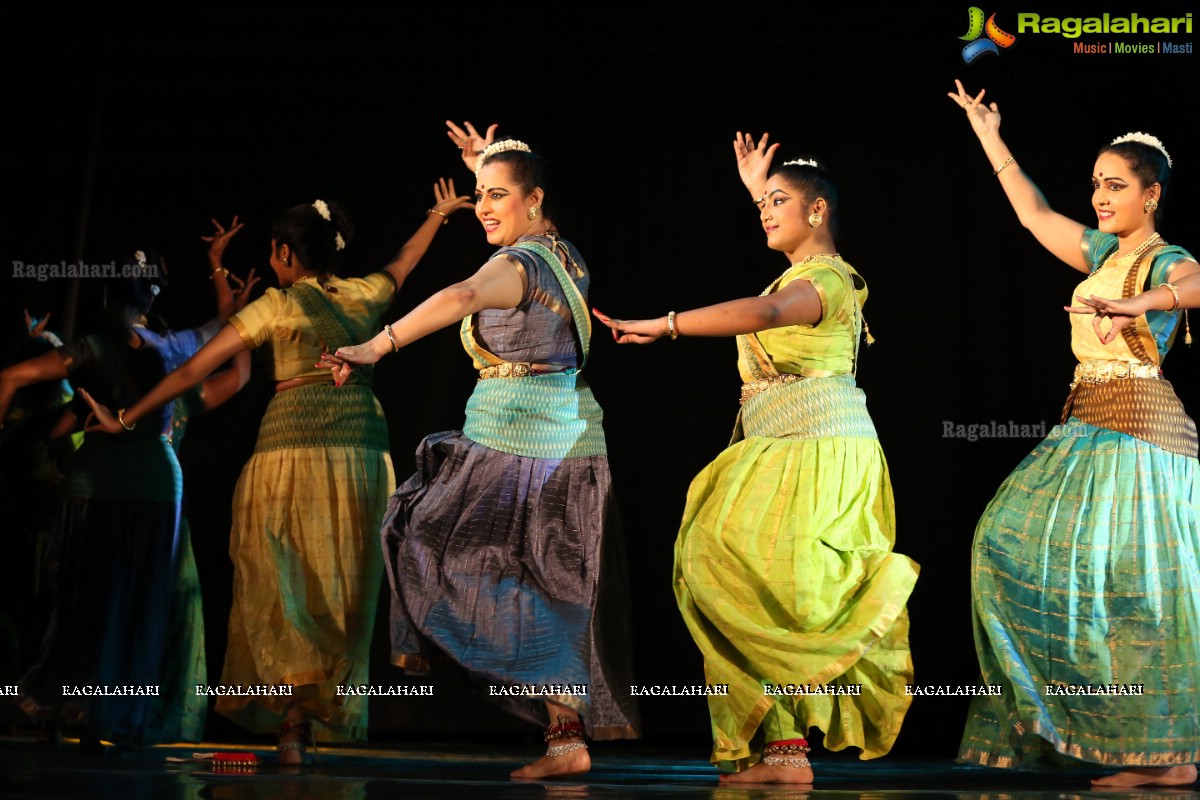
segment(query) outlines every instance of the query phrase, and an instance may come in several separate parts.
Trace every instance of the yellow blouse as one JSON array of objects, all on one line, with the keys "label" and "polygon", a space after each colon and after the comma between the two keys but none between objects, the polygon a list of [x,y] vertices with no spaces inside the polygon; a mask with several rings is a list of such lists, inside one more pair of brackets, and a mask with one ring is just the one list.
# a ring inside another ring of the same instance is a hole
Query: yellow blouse
[{"label": "yellow blouse", "polygon": [[[756,336],[778,372],[818,377],[852,373],[854,368],[855,343],[859,334],[855,299],[860,309],[867,296],[867,285],[854,269],[839,258],[821,257],[792,266],[765,291],[764,295],[781,290],[797,279],[810,282],[820,298],[822,310],[821,320],[816,325],[797,325],[759,331]],[[753,381],[763,376],[755,375],[752,368],[743,357],[738,365],[743,381]],[[855,286],[853,293],[848,278]]]},{"label": "yellow blouse", "polygon": [[[1094,314],[1070,314],[1072,350],[1080,362],[1091,360],[1116,360],[1130,362],[1140,362],[1122,335],[1107,344],[1102,343],[1093,328]],[[1131,253],[1119,258],[1111,258],[1079,284],[1071,298],[1071,306],[1082,305],[1075,297],[1092,295],[1107,298],[1122,298],[1124,281],[1137,256]],[[1136,318],[1134,326],[1149,356],[1155,364],[1161,363],[1161,356],[1147,322],[1146,315]],[[1145,258],[1139,268],[1136,285],[1139,294],[1154,261],[1150,258]],[[1101,322],[1101,329],[1107,331],[1110,323],[1106,320]]]},{"label": "yellow blouse", "polygon": [[[273,344],[273,379],[279,381],[297,378],[331,378],[329,370],[316,368],[314,364],[327,347],[297,301],[289,295],[289,291],[272,288],[228,320],[250,350],[268,343]],[[331,278],[326,285],[324,297],[336,307],[357,343],[367,340],[378,332],[380,318],[391,302],[396,288],[393,278],[387,272],[377,272],[362,278]]]}]

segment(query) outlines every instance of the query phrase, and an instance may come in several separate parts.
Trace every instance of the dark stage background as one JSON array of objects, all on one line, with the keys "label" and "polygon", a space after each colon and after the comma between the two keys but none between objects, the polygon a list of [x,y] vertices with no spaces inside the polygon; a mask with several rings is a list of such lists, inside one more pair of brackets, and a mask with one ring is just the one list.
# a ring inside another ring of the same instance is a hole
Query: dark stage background
[{"label": "dark stage background", "polygon": [[[944,98],[956,76],[1000,103],[1005,139],[1058,211],[1090,224],[1090,172],[1098,146],[1130,130],[1160,135],[1178,165],[1165,204],[1165,238],[1200,252],[1196,55],[1073,55],[1069,38],[1020,34],[1013,47],[965,65],[960,54],[968,4],[693,3],[683,6],[598,4],[396,4],[370,9],[160,8],[143,14],[58,8],[5,24],[7,145],[3,181],[3,323],[6,342],[19,336],[20,308],[55,311],[59,331],[69,281],[13,280],[6,263],[107,262],[143,248],[166,256],[172,283],[157,311],[173,328],[198,324],[213,312],[203,242],[210,216],[247,222],[226,255],[227,267],[267,273],[268,224],[275,211],[319,197],[343,203],[357,226],[346,271],[360,275],[383,264],[421,221],[437,176],[451,176],[466,195],[472,181],[443,132],[445,119],[496,122],[550,159],[558,227],[581,248],[593,272],[592,305],[616,316],[638,317],[759,293],[787,264],[768,249],[732,160],[734,130],[770,131],[788,158],[811,153],[825,160],[842,189],[841,251],[871,283],[866,315],[879,342],[862,355],[859,374],[891,466],[899,521],[897,549],[922,563],[922,575],[911,601],[912,649],[920,684],[972,684],[977,678],[969,612],[969,555],[974,524],[997,486],[1037,440],[945,438],[943,424],[1056,423],[1074,364],[1063,306],[1079,276],[1044,252],[1017,224],[961,111]],[[671,584],[673,543],[689,480],[728,442],[740,385],[732,340],[685,340],[619,348],[598,331],[588,376],[603,406],[632,576],[636,680],[646,684],[702,683],[702,662],[675,610]],[[258,363],[254,384],[228,405],[194,422],[184,458],[188,510],[205,593],[211,683],[219,680],[232,572],[226,553],[231,493],[270,390]],[[412,452],[425,433],[459,427],[474,377],[450,328],[386,360],[377,370],[376,390],[388,413],[398,479],[412,472]],[[376,738],[526,731],[483,703],[457,697],[455,678],[442,678],[436,699],[373,705]],[[468,211],[446,226],[392,308],[395,316],[481,265],[490,250]],[[968,705],[963,699],[918,698],[895,752],[943,757],[953,754]],[[1196,3],[1030,2],[986,6],[1003,29],[1016,33],[1016,14],[1182,16]],[[702,700],[662,699],[642,702],[647,739],[707,749],[707,714]],[[1200,412],[1196,355],[1179,346],[1165,366],[1193,416]],[[100,282],[82,281],[77,334],[96,325]],[[378,625],[375,684],[404,680],[386,662],[385,625]],[[1193,42],[1189,35],[1082,37],[1086,39]],[[215,717],[209,732],[238,735]]]}]

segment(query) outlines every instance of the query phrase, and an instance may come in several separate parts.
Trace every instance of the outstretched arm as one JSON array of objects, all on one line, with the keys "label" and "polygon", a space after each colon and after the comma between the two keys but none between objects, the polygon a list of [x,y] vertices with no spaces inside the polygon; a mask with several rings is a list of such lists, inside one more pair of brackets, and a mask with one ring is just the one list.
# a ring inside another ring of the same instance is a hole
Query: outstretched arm
[{"label": "outstretched arm", "polygon": [[[1122,330],[1148,311],[1173,311],[1179,309],[1200,308],[1200,266],[1197,262],[1188,260],[1175,265],[1168,277],[1168,285],[1160,285],[1130,298],[1107,299],[1094,295],[1086,297],[1077,294],[1076,299],[1081,305],[1063,307],[1067,312],[1079,314],[1094,314],[1093,329],[1102,343],[1107,344],[1115,339]],[[1107,316],[1113,323],[1106,333],[1101,327],[1100,321]]]},{"label": "outstretched arm", "polygon": [[3,427],[3,423],[16,391],[26,386],[49,380],[66,378],[69,374],[68,365],[58,351],[51,351],[13,365],[0,372],[0,427]]},{"label": "outstretched arm", "polygon": [[427,212],[425,220],[413,235],[402,247],[385,269],[392,277],[399,288],[429,248],[438,229],[448,222],[449,215],[459,210],[473,206],[473,198],[466,196],[456,196],[455,192],[454,181],[442,178],[434,185],[435,203]]},{"label": "outstretched arm", "polygon": [[1048,251],[1073,268],[1086,273],[1090,271],[1080,246],[1085,226],[1054,211],[1040,191],[1020,167],[999,134],[1000,116],[997,103],[983,104],[984,89],[974,98],[967,94],[960,80],[955,80],[957,91],[948,93],[948,97],[966,111],[967,117],[985,152],[997,177],[1020,221]]},{"label": "outstretched arm", "polygon": [[[165,377],[149,392],[123,413],[122,418],[126,426],[131,427],[147,414],[171,401],[201,382],[223,363],[246,349],[244,342],[231,325],[225,325],[216,336],[179,368]],[[121,433],[123,428],[117,418],[84,391],[84,397],[92,407],[96,420],[88,426],[88,430],[101,430],[111,433]]]},{"label": "outstretched arm", "polygon": [[248,383],[251,373],[251,356],[249,350],[243,350],[235,355],[231,367],[209,376],[202,384],[203,411],[209,411],[221,405],[242,389]]},{"label": "outstretched arm", "polygon": [[[820,296],[808,280],[796,280],[781,290],[764,296],[739,299],[674,314],[674,328],[676,336],[730,336],[801,324],[815,324],[820,321],[822,314]],[[671,333],[669,317],[644,320],[623,320],[611,318],[593,308],[594,315],[613,332],[614,340],[622,344],[630,343],[647,344]]]},{"label": "outstretched arm", "polygon": [[365,343],[349,347],[339,348],[335,354],[323,354],[318,366],[333,368],[336,382],[340,385],[355,365],[374,363],[388,353],[484,309],[495,308],[502,309],[515,307],[521,302],[526,290],[523,276],[506,257],[498,257],[489,261],[468,279],[439,291],[390,326],[391,340],[384,331]]}]

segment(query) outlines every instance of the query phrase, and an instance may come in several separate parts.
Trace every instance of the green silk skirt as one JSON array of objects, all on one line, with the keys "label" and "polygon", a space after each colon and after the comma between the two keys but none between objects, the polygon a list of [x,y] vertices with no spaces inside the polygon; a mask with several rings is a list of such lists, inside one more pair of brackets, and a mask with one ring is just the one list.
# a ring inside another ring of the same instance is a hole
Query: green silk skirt
[{"label": "green silk skirt", "polygon": [[[685,622],[703,654],[707,683],[728,685],[728,695],[708,697],[714,744],[711,760],[724,769],[745,769],[754,763],[764,743],[766,717],[776,711],[793,721],[797,737],[814,726],[824,731],[827,749],[860,748],[865,759],[889,752],[911,701],[905,687],[913,678],[905,604],[916,581],[918,566],[907,557],[894,553],[894,507],[887,465],[865,406],[865,398],[848,375],[827,378],[810,378],[764,391],[744,404],[741,422],[746,437],[727,448],[692,481],[676,546],[674,576],[676,597]],[[767,695],[764,684],[858,687],[859,694]]]}]

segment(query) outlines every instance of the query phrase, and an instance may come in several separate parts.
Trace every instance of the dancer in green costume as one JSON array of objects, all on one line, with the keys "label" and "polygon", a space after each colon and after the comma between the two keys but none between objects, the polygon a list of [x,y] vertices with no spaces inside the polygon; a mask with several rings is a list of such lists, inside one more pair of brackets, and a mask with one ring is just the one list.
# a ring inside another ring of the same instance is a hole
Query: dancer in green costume
[{"label": "dancer in green costume", "polygon": [[792,161],[771,169],[776,146],[740,133],[734,143],[741,177],[758,205],[769,248],[785,253],[791,266],[760,295],[649,320],[619,320],[597,313],[620,343],[647,343],[663,336],[737,336],[743,405],[732,444],[692,481],[676,547],[675,592],[682,614],[704,657],[707,682],[729,685],[729,695],[708,697],[714,740],[712,762],[739,773],[722,778],[729,783],[812,783],[805,736],[812,726],[824,730],[827,749],[860,748],[865,759],[889,752],[911,701],[904,688],[913,679],[905,604],[917,577],[917,564],[894,552],[894,508],[886,462],[855,377],[866,283],[837,253],[831,229],[837,215],[837,191],[825,170],[812,161]]}]

